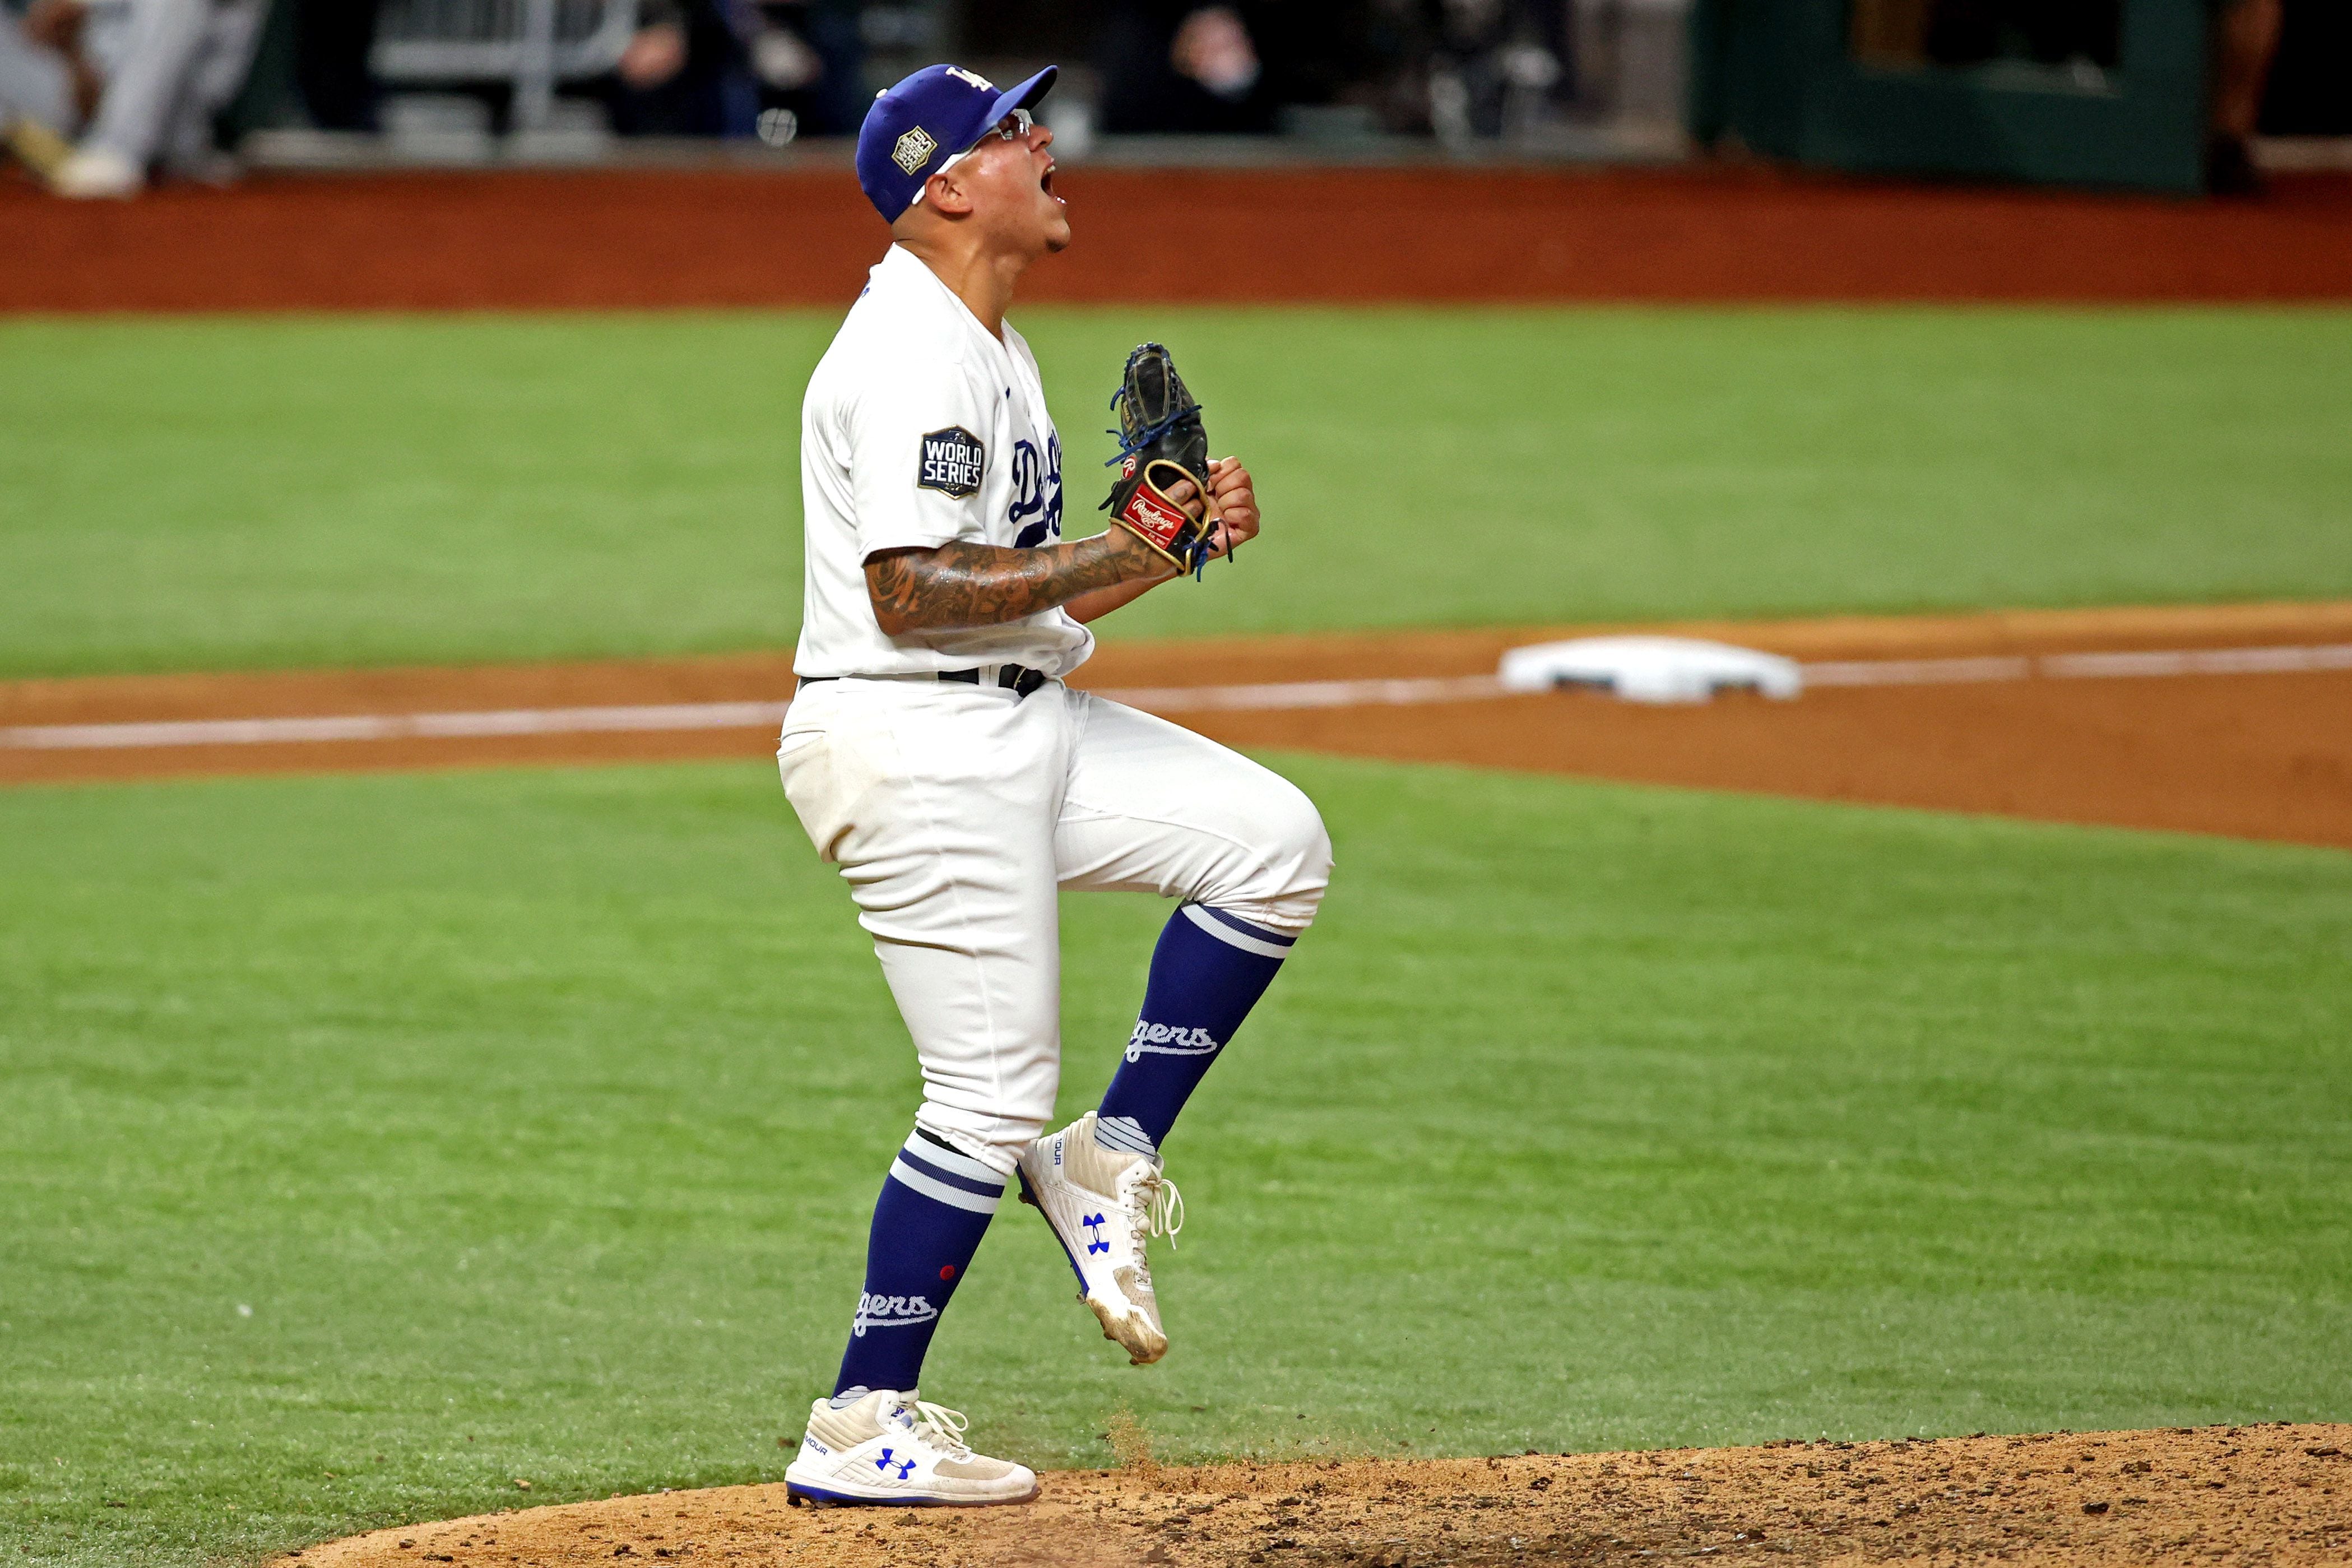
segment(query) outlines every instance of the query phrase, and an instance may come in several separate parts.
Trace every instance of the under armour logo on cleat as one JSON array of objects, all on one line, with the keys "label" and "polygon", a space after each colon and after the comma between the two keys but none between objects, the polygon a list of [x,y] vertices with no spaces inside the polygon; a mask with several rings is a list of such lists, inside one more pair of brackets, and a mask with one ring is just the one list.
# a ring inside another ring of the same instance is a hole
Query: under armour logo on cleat
[{"label": "under armour logo on cleat", "polygon": [[1087,1248],[1087,1254],[1107,1253],[1111,1249],[1109,1244],[1101,1237],[1101,1228],[1106,1222],[1103,1215],[1098,1214],[1083,1217],[1081,1224],[1093,1233],[1095,1238],[1088,1242]]},{"label": "under armour logo on cleat", "polygon": [[895,1467],[898,1471],[898,1479],[906,1479],[916,1467],[917,1460],[894,1461],[892,1448],[886,1447],[876,1462],[877,1470],[887,1471]]}]

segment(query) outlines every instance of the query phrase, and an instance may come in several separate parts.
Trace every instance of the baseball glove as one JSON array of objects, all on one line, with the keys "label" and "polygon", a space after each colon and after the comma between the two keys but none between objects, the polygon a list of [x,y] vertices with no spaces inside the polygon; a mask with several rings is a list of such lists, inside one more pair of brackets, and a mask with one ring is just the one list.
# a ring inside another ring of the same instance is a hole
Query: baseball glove
[{"label": "baseball glove", "polygon": [[[1119,420],[1120,452],[1106,463],[1119,465],[1119,476],[1104,504],[1113,519],[1196,578],[1209,557],[1221,515],[1208,481],[1208,448],[1200,405],[1183,384],[1164,345],[1148,342],[1135,349],[1126,363],[1122,384],[1110,403]],[[1204,508],[1198,520],[1167,493],[1180,479],[1190,480]]]}]

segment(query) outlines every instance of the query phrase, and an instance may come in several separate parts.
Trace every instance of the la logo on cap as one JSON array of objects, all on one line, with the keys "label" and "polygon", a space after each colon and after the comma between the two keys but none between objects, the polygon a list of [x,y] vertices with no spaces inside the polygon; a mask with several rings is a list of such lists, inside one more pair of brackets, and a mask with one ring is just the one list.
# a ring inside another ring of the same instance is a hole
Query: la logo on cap
[{"label": "la logo on cap", "polygon": [[906,173],[911,175],[920,167],[936,149],[937,142],[919,126],[908,130],[898,139],[892,159]]}]

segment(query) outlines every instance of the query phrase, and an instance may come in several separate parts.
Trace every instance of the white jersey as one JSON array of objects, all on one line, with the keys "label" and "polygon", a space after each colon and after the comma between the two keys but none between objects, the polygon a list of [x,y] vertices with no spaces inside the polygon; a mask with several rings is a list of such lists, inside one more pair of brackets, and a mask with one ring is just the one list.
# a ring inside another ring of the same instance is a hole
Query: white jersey
[{"label": "white jersey", "polygon": [[877,552],[961,541],[1026,549],[1059,540],[1063,505],[1061,450],[1032,352],[1009,324],[1000,343],[919,257],[893,244],[813,374],[803,404],[801,456],[805,525],[804,613],[794,668],[802,678],[919,673],[1013,661],[1059,678],[1076,668],[1093,649],[1093,635],[1059,608],[993,626],[886,636],[875,619],[863,564]]}]

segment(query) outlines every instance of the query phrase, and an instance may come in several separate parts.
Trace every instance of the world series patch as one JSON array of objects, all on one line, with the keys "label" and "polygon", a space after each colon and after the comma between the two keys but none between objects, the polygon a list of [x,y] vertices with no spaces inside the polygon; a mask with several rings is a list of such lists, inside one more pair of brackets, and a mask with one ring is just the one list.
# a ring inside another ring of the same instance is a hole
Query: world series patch
[{"label": "world series patch", "polygon": [[921,437],[917,488],[929,488],[960,499],[976,494],[981,488],[985,458],[984,445],[974,435],[958,426],[926,434]]},{"label": "world series patch", "polygon": [[908,129],[897,142],[892,158],[910,176],[919,169],[937,147],[937,142],[919,126]]}]

